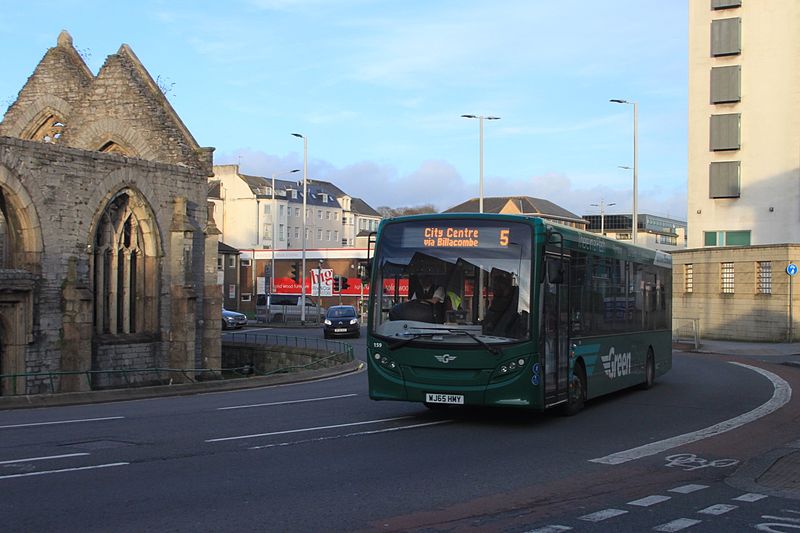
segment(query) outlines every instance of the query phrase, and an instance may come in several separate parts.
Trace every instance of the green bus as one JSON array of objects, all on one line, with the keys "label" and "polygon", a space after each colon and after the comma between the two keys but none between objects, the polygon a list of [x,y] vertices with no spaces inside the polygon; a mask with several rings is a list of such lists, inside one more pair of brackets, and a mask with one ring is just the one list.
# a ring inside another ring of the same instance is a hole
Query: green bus
[{"label": "green bus", "polygon": [[648,388],[671,367],[671,256],[534,217],[496,214],[436,214],[400,217],[383,221],[378,229],[371,267],[367,338],[369,395],[371,399],[420,402],[432,408],[450,405],[507,406],[540,410],[556,407],[571,415],[581,409],[586,400],[633,386]]}]

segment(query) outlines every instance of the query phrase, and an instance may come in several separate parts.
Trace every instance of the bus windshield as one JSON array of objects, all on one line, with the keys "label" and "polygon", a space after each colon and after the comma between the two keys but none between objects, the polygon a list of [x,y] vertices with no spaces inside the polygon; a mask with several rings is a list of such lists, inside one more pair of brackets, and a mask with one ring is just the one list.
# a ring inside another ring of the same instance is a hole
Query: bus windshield
[{"label": "bus windshield", "polygon": [[373,291],[371,322],[372,333],[390,340],[390,346],[420,343],[489,345],[529,339],[529,319],[531,304],[531,227],[514,221],[466,219],[430,219],[387,223],[377,243],[374,267],[377,271]]}]

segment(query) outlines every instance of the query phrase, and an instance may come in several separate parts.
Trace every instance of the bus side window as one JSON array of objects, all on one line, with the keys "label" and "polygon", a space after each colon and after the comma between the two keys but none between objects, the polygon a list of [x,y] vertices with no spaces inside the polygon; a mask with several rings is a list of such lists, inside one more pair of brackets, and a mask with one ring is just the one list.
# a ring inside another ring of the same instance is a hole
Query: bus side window
[{"label": "bus side window", "polygon": [[560,284],[564,282],[564,277],[563,266],[562,262],[558,259],[548,257],[546,263],[546,269],[547,281],[551,284]]}]

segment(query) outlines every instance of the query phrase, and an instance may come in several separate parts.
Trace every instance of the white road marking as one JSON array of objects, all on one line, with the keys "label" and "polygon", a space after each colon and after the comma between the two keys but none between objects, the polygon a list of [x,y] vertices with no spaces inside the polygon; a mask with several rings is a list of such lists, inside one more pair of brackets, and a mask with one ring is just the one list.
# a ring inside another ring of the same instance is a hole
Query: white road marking
[{"label": "white road marking", "polygon": [[557,525],[550,525],[535,530],[531,530],[525,533],[559,533],[572,530],[572,528],[567,526]]},{"label": "white road marking", "polygon": [[30,462],[49,460],[81,456],[86,456],[91,454],[83,452],[82,453],[62,454],[64,455],[49,456],[26,458],[14,460],[0,461],[0,465],[10,464],[14,464]]},{"label": "white road marking", "polygon": [[35,476],[46,475],[60,473],[79,471],[97,469],[128,465],[131,463],[125,462],[121,462],[119,463],[114,463],[81,467],[44,471],[33,472],[0,476],[0,480],[5,479],[17,478]]},{"label": "white road marking", "polygon": [[628,505],[643,507],[647,507],[661,503],[662,503],[671,499],[672,498],[668,496],[658,495],[653,495],[641,499],[628,502]]},{"label": "white road marking", "polygon": [[285,405],[330,400],[358,396],[354,393],[352,394],[348,394],[335,396],[314,398],[277,402],[257,404],[233,406],[219,408],[216,410],[230,410],[250,408],[261,407]]},{"label": "white road marking", "polygon": [[712,515],[716,516],[721,515],[738,508],[739,507],[735,505],[721,504],[717,504],[708,507],[697,512],[700,514],[705,514]]},{"label": "white road marking", "polygon": [[705,485],[695,484],[689,484],[670,489],[669,488],[669,492],[673,492],[683,494],[687,494],[708,488],[710,488]]},{"label": "white road marking", "polygon": [[754,493],[748,493],[732,499],[735,501],[739,501],[751,503],[767,498],[768,496],[762,494]]},{"label": "white road marking", "polygon": [[335,425],[314,427],[264,433],[229,437],[204,440],[208,443],[227,441],[262,437],[288,434],[306,432],[355,426],[388,422],[413,418],[412,416],[399,417],[373,420]]},{"label": "white road marking", "polygon": [[580,520],[592,522],[599,522],[622,515],[628,513],[628,510],[610,509],[607,509],[579,517],[577,518]]},{"label": "white road marking", "polygon": [[[788,522],[792,524],[800,524],[800,519],[784,517],[769,515],[762,515],[761,518],[767,520],[780,520],[784,522]],[[788,510],[781,510],[784,512],[793,512]],[[798,529],[793,527],[792,527],[794,529]]]},{"label": "white road marking", "polygon": [[7,429],[40,426],[50,425],[67,424],[89,422],[105,421],[110,420],[124,419],[124,416],[116,416],[114,417],[108,417],[85,419],[66,420],[60,421],[42,422],[0,426],[0,429]]},{"label": "white road marking", "polygon": [[619,464],[664,452],[664,451],[718,435],[737,428],[770,414],[783,406],[790,401],[792,393],[790,385],[780,377],[760,368],[740,363],[732,362],[731,363],[754,371],[762,375],[771,381],[774,388],[774,392],[770,400],[758,407],[744,414],[706,428],[693,432],[677,436],[631,449],[590,460],[590,462],[613,465]]},{"label": "white road marking", "polygon": [[444,420],[440,421],[426,423],[375,430],[351,433],[347,434],[321,437],[313,439],[308,439],[300,441],[294,441],[255,446],[248,449],[254,450],[302,444],[313,442],[319,442],[329,440],[359,436],[370,435],[388,432],[398,431],[443,424],[453,422],[453,420]]},{"label": "white road marking", "polygon": [[699,520],[681,518],[659,526],[655,527],[654,531],[673,533],[693,526],[702,522]]}]

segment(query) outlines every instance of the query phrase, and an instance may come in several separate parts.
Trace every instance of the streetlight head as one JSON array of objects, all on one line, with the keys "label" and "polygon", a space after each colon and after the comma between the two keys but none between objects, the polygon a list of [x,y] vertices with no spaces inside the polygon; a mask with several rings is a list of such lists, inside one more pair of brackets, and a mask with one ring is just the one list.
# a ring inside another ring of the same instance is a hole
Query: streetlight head
[{"label": "streetlight head", "polygon": [[471,118],[469,119],[479,118],[476,115],[466,114],[461,115],[462,118]]},{"label": "streetlight head", "polygon": [[299,138],[303,138],[305,137],[301,134],[297,133],[291,133],[291,135]]},{"label": "streetlight head", "polygon": [[610,99],[609,102],[616,103],[626,104],[629,103],[627,100],[619,99]]},{"label": "streetlight head", "polygon": [[486,120],[498,120],[502,117],[490,116],[485,117]]},{"label": "streetlight head", "polygon": [[289,173],[295,173],[300,171],[300,169],[292,169],[294,170],[290,170]]}]

